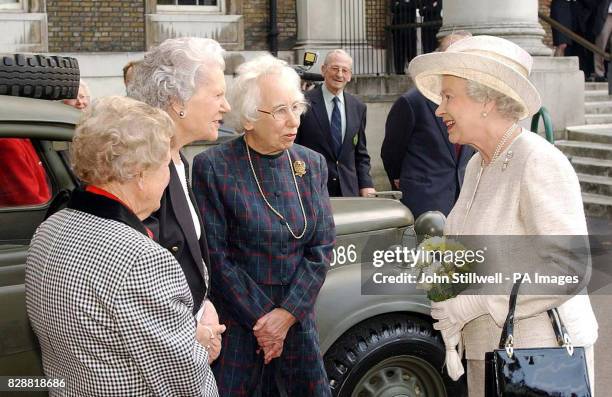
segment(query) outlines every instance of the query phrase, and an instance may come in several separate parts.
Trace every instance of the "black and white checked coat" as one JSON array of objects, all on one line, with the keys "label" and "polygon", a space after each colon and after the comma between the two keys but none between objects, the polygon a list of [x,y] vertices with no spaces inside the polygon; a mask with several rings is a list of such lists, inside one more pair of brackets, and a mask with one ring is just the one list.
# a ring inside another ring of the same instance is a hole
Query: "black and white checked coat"
[{"label": "black and white checked coat", "polygon": [[192,313],[192,298],[182,270],[172,255],[148,237],[144,227],[136,216],[115,200],[77,189],[73,195],[68,208],[57,213],[41,224],[32,241],[26,264],[26,299],[28,315],[42,348],[43,366],[46,377],[65,378],[67,387],[50,395],[109,396],[218,396],[217,387],[208,363],[208,353],[195,339],[196,323]]}]

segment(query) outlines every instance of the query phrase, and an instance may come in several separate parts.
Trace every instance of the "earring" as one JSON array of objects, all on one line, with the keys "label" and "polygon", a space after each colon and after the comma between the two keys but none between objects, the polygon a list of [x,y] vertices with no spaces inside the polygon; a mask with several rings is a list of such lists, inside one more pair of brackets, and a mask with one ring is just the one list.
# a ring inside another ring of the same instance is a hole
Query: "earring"
[{"label": "earring", "polygon": [[182,109],[179,113],[179,117],[182,118],[186,117],[185,116],[185,113]]},{"label": "earring", "polygon": [[485,118],[489,115],[488,114],[486,111],[483,111],[481,114],[482,117]]}]

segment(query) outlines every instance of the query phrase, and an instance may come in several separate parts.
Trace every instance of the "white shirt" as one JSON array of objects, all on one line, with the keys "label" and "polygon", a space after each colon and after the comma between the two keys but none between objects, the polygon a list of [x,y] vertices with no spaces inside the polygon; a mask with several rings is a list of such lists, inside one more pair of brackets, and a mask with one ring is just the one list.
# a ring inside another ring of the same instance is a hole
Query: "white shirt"
[{"label": "white shirt", "polygon": [[[329,121],[331,127],[331,118],[334,105],[333,101],[334,95],[327,88],[324,83],[322,85],[322,92]],[[344,98],[343,91],[336,96],[339,98],[338,108],[339,107],[341,118],[341,127],[342,139],[344,140],[345,135],[346,131],[346,115]]]},{"label": "white shirt", "polygon": [[176,170],[182,185],[184,194],[188,204],[196,233],[197,238],[199,241],[201,234],[201,230],[200,223],[196,211],[190,198],[188,192],[187,186],[187,182],[184,164],[180,161],[177,163],[173,161],[174,166]]}]

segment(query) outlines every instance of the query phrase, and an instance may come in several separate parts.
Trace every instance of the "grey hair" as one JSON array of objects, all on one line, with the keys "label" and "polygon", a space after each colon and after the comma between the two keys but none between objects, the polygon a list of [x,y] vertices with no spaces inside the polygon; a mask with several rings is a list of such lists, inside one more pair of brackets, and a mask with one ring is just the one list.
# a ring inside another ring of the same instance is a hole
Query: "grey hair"
[{"label": "grey hair", "polygon": [[86,84],[84,80],[81,79],[79,85],[79,89],[81,89],[81,87],[85,89],[88,95],[91,95],[91,92],[88,85]]},{"label": "grey hair", "polygon": [[468,96],[477,102],[482,103],[489,101],[494,101],[496,109],[504,118],[511,120],[519,120],[524,112],[524,107],[518,101],[496,90],[472,80],[467,79],[467,84],[466,91]]},{"label": "grey hair", "polygon": [[353,59],[349,53],[342,49],[334,49],[326,54],[326,56],[324,60],[324,65],[328,65],[331,61],[332,57],[336,56],[337,55],[341,55],[345,56],[349,58],[351,63],[351,68],[353,64]]},{"label": "grey hair", "polygon": [[108,96],[95,101],[85,112],[77,126],[71,147],[71,163],[76,175],[85,183],[98,185],[113,182],[124,183],[137,176],[144,171],[158,167],[167,159],[175,124],[166,112],[130,98],[119,96]]},{"label": "grey hair", "polygon": [[218,67],[223,71],[225,67],[225,62],[223,57],[224,51],[217,41],[206,38],[184,37],[168,39],[164,41],[158,46],[145,53],[143,61],[137,65],[134,71],[134,80],[130,85],[128,95],[155,107],[166,109],[176,100],[181,103],[187,102],[195,92],[201,79],[205,78],[208,69]]},{"label": "grey hair", "polygon": [[278,76],[278,80],[283,80],[289,88],[294,89],[299,101],[304,101],[304,96],[301,90],[299,74],[284,61],[278,59],[268,54],[257,57],[250,61],[241,64],[237,69],[237,75],[229,91],[228,97],[232,110],[227,119],[228,124],[235,128],[244,128],[246,122],[253,122],[261,116],[257,110],[261,103],[261,92],[259,87],[259,83],[262,78],[266,76]]}]

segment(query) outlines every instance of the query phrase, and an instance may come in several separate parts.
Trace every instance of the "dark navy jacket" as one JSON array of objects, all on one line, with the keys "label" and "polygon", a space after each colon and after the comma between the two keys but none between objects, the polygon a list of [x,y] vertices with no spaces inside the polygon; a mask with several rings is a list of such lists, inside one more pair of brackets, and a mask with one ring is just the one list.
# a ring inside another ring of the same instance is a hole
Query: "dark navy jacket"
[{"label": "dark navy jacket", "polygon": [[346,130],[339,157],[334,153],[329,119],[323,97],[321,85],[305,94],[306,98],[311,103],[311,108],[302,116],[300,125],[295,143],[302,145],[322,154],[327,162],[328,173],[328,191],[330,196],[359,196],[359,189],[373,187],[372,180],[370,176],[370,157],[367,152],[365,131],[366,125],[366,105],[350,94],[344,91],[346,118]]},{"label": "dark navy jacket", "polygon": [[471,147],[463,144],[459,158],[457,158],[454,145],[449,141],[447,130],[441,119],[435,116],[436,104],[428,100],[419,92],[413,88],[401,96],[393,105],[387,118],[385,129],[385,136],[381,151],[384,167],[390,180],[400,179],[400,188],[403,194],[402,202],[410,209],[415,217],[428,210],[438,210],[448,216],[458,196],[462,184],[466,166],[474,151]]}]

